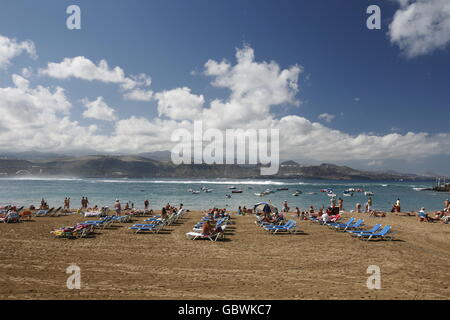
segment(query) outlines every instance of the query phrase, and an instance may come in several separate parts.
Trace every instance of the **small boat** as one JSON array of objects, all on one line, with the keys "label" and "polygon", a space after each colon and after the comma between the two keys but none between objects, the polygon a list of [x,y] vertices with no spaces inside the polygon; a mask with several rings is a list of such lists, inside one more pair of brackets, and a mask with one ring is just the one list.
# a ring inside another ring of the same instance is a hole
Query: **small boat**
[{"label": "small boat", "polygon": [[196,191],[192,191],[192,194],[200,194],[200,191],[194,190]]},{"label": "small boat", "polygon": [[232,190],[237,189],[235,186],[232,186],[228,187],[228,189]]},{"label": "small boat", "polygon": [[262,193],[254,193],[255,196],[261,197],[266,194]]},{"label": "small boat", "polygon": [[375,194],[373,192],[367,191],[363,193],[366,195],[364,196],[372,196]]},{"label": "small boat", "polygon": [[226,198],[231,198],[231,195],[228,194],[227,193]]},{"label": "small boat", "polygon": [[203,191],[206,193],[210,193],[215,189],[204,189]]},{"label": "small boat", "polygon": [[296,196],[297,196],[301,194],[301,193],[297,191],[298,192],[296,192],[291,195]]},{"label": "small boat", "polygon": [[328,196],[334,198],[336,197],[336,194],[332,192],[328,192],[327,195]]},{"label": "small boat", "polygon": [[348,191],[345,191],[343,192],[343,196],[349,197],[353,196],[353,193],[347,190]]},{"label": "small boat", "polygon": [[232,190],[232,193],[243,193],[243,191],[241,190]]},{"label": "small boat", "polygon": [[277,188],[277,191],[286,191],[290,189],[288,188],[283,188],[285,187],[281,188]]},{"label": "small boat", "polygon": [[187,192],[192,193],[194,191],[192,189],[188,189]]},{"label": "small boat", "polygon": [[317,193],[315,192],[308,192],[305,194],[310,195],[314,195]]}]

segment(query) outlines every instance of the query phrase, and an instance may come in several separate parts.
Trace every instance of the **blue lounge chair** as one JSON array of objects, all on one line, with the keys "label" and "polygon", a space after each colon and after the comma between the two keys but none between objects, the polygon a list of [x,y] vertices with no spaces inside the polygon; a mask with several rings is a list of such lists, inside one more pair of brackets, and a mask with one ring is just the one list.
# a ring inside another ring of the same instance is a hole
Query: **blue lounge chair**
[{"label": "blue lounge chair", "polygon": [[367,240],[368,241],[372,239],[379,239],[392,240],[392,237],[391,226],[387,225],[389,226],[385,226],[380,232],[371,233],[367,233],[355,234],[359,239]]},{"label": "blue lounge chair", "polygon": [[360,219],[353,224],[348,225],[344,226],[335,226],[334,228],[339,231],[339,230],[344,231],[351,229],[352,230],[356,230],[362,227],[364,223],[364,220],[362,219]]},{"label": "blue lounge chair", "polygon": [[297,226],[295,221],[293,220],[289,220],[288,222],[283,225],[265,226],[263,228],[273,234],[275,234],[279,232],[286,232],[295,233],[297,232],[296,227]]},{"label": "blue lounge chair", "polygon": [[332,227],[344,227],[344,228],[352,224],[355,220],[355,218],[351,217],[353,218],[351,218],[346,222],[348,223],[330,223],[326,224],[327,226]]},{"label": "blue lounge chair", "polygon": [[368,230],[346,230],[346,232],[353,234],[355,234],[374,233],[378,231],[382,225],[380,224],[376,224],[372,229]]}]

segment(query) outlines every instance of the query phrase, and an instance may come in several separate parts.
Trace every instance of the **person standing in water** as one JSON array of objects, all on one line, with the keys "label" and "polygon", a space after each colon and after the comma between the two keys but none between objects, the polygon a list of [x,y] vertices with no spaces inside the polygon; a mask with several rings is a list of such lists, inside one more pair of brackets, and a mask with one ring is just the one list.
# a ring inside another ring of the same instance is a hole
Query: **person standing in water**
[{"label": "person standing in water", "polygon": [[341,198],[339,198],[338,201],[339,210],[342,211],[344,210],[343,205],[343,199]]},{"label": "person standing in water", "polygon": [[400,199],[398,198],[396,202],[396,208],[397,212],[401,212],[401,208]]},{"label": "person standing in water", "polygon": [[372,211],[373,202],[372,197],[369,197],[367,203],[367,210],[368,212]]}]

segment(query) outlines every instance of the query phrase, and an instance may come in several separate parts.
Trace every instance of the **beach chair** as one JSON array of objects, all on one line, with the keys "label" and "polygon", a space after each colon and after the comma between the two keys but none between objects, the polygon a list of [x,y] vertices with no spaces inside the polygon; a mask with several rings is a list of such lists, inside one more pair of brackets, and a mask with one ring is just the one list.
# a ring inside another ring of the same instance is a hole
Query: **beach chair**
[{"label": "beach chair", "polygon": [[103,229],[110,226],[113,222],[113,219],[117,216],[108,216],[104,218],[103,218],[100,220],[91,220],[83,222],[82,224],[86,224],[94,226],[96,228],[101,228]]},{"label": "beach chair", "polygon": [[22,220],[26,219],[31,220],[32,218],[32,211],[30,210],[23,210],[25,211],[21,211],[19,214]]},{"label": "beach chair", "polygon": [[53,212],[54,208],[52,208],[48,210],[39,210],[34,213],[35,216],[40,217],[47,216],[51,214]]},{"label": "beach chair", "polygon": [[275,234],[279,232],[286,232],[293,233],[297,233],[298,231],[296,228],[297,226],[295,221],[294,220],[290,220],[283,225],[264,226],[263,229],[273,234]]},{"label": "beach chair", "polygon": [[382,225],[380,224],[376,224],[372,229],[368,230],[346,230],[347,233],[356,234],[370,233],[374,233],[380,229]]},{"label": "beach chair", "polygon": [[348,223],[331,223],[325,224],[329,227],[344,227],[344,228],[352,224],[355,220],[355,218],[351,217],[353,218],[351,218],[346,222]]},{"label": "beach chair", "polygon": [[158,233],[164,228],[165,224],[164,222],[159,222],[161,223],[149,224],[136,224],[131,227],[128,228],[131,230],[135,230],[135,233],[146,232],[154,233]]},{"label": "beach chair", "polygon": [[224,239],[225,235],[224,234],[226,227],[227,226],[221,226],[220,228],[216,228],[216,231],[208,235],[203,234],[200,232],[190,232],[186,233],[187,238],[191,240],[204,239],[209,239],[209,240],[214,242],[218,240],[219,239]]},{"label": "beach chair", "polygon": [[355,224],[335,226],[333,227],[338,231],[354,230],[358,230],[359,229],[364,225],[364,221],[363,219],[359,219],[359,220],[354,223]]},{"label": "beach chair", "polygon": [[2,214],[0,217],[0,222],[7,223],[16,223],[20,222],[20,215],[16,212],[14,211],[10,211],[5,214]]},{"label": "beach chair", "polygon": [[393,232],[391,232],[391,226],[387,225],[389,226],[385,226],[380,232],[368,233],[363,233],[355,234],[359,239],[368,241],[374,239],[392,240],[393,239],[392,234],[393,236]]}]

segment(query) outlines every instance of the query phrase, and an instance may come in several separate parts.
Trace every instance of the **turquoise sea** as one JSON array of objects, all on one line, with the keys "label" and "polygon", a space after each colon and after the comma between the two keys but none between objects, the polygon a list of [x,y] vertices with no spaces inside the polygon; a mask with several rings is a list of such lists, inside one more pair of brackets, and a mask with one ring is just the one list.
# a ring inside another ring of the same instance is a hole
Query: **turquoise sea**
[{"label": "turquoise sea", "polygon": [[[286,199],[293,210],[297,206],[304,210],[311,205],[317,207],[329,205],[330,199],[321,189],[331,188],[337,196],[344,199],[344,209],[349,210],[354,209],[356,203],[361,203],[363,207],[368,198],[362,193],[355,192],[353,197],[343,197],[342,192],[349,188],[360,188],[374,193],[373,200],[375,209],[384,210],[390,210],[397,197],[401,199],[402,211],[419,210],[423,205],[428,211],[442,209],[444,200],[450,197],[450,194],[417,190],[432,186],[434,182],[394,182],[390,181],[382,182],[349,182],[325,180],[259,180],[201,179],[197,180],[157,179],[49,179],[23,178],[19,179],[1,179],[0,190],[0,205],[6,205],[11,204],[21,206],[38,205],[43,196],[52,208],[62,206],[64,197],[71,197],[71,208],[79,208],[81,196],[88,196],[91,206],[95,205],[112,207],[116,198],[121,200],[123,204],[129,201],[133,202],[137,208],[143,208],[143,201],[148,198],[153,209],[159,209],[168,202],[174,205],[183,203],[186,208],[199,210],[214,207],[227,207],[235,211],[239,205],[249,207],[261,201],[270,201],[279,208]],[[197,194],[189,193],[189,189],[200,191],[202,187],[213,189],[210,193],[201,192]],[[267,189],[271,189],[277,192],[261,197],[254,195]],[[240,194],[231,194],[230,185],[244,192]],[[297,189],[303,193],[298,196],[292,196]],[[276,188],[287,188],[290,190],[276,191]],[[227,194],[233,195],[227,199]],[[316,194],[306,194],[312,192]]]}]

